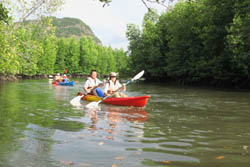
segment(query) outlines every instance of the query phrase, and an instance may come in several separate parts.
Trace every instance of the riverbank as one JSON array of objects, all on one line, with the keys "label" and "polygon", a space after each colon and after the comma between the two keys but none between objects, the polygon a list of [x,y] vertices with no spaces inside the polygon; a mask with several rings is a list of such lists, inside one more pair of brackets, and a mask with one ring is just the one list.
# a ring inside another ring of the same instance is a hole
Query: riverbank
[{"label": "riverbank", "polygon": [[1,75],[0,78],[0,82],[11,82],[24,79],[44,79],[49,78],[49,75],[37,75],[33,76],[19,75]]},{"label": "riverbank", "polygon": [[[13,82],[18,80],[33,79],[47,79],[52,78],[55,76],[53,75],[36,75],[32,76],[22,75],[0,75],[0,82]],[[76,75],[74,74],[70,75],[72,74],[67,74],[68,78],[85,78],[89,75],[83,74],[78,74]],[[104,75],[100,75],[100,78],[107,77]]]},{"label": "riverbank", "polygon": [[[172,79],[165,80],[161,81],[156,79],[154,81],[145,79],[146,78],[141,78],[140,80],[145,82],[146,83],[160,83],[165,84],[171,86],[171,85],[175,86],[186,87],[184,86],[191,87],[215,89],[223,89],[242,90],[250,90],[250,82],[247,80],[239,85],[236,84],[228,81],[226,82],[220,82],[220,83],[215,81],[209,80],[204,81],[200,82],[183,82],[182,80]],[[32,76],[22,75],[0,75],[0,83],[3,82],[13,82],[19,80],[41,79],[45,79],[54,78],[55,75],[36,75]],[[73,78],[78,79],[86,79],[88,75],[86,74],[67,74],[67,75],[69,79]],[[108,77],[107,75],[99,74],[98,78],[103,79],[107,79]],[[126,78],[124,81],[124,78],[120,78],[118,79],[122,82],[126,82]]]}]

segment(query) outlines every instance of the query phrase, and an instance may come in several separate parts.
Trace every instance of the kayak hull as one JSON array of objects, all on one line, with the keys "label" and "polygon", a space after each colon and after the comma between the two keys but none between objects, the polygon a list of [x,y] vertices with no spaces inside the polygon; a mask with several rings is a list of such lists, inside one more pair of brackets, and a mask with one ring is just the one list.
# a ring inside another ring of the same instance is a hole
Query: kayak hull
[{"label": "kayak hull", "polygon": [[[147,105],[148,99],[152,96],[139,96],[135,97],[122,97],[116,98],[118,97],[112,97],[108,98],[101,102],[103,103],[115,105],[122,106],[128,106],[139,107],[143,107]],[[87,95],[83,97],[82,100],[91,101],[100,101],[101,99],[102,98],[92,95]]]},{"label": "kayak hull", "polygon": [[67,86],[74,86],[74,81],[70,81],[72,82],[65,82],[67,83],[61,82],[53,82],[52,84],[56,85]]}]

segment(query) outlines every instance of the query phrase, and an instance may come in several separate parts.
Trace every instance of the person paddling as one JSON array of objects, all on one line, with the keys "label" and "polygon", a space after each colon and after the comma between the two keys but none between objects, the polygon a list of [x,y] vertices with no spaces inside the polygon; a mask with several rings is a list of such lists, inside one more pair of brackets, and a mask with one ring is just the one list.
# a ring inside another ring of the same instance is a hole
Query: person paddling
[{"label": "person paddling", "polygon": [[104,89],[104,94],[105,96],[120,97],[127,97],[127,95],[124,95],[126,94],[120,92],[116,92],[117,90],[121,88],[121,90],[125,91],[126,90],[126,86],[125,84],[121,85],[119,81],[118,79],[117,81],[117,74],[115,72],[111,72],[109,75],[109,81],[106,85]]},{"label": "person paddling", "polygon": [[64,74],[63,77],[63,81],[64,83],[68,83],[69,81],[69,79],[68,79],[66,74]]},{"label": "person paddling", "polygon": [[92,70],[90,76],[85,83],[83,88],[85,92],[89,94],[98,96],[100,97],[104,97],[104,95],[103,91],[99,88],[97,87],[102,86],[102,88],[105,84],[105,80],[104,82],[100,81],[97,77],[97,72],[96,70]]},{"label": "person paddling", "polygon": [[64,79],[60,76],[60,72],[59,74],[58,72],[54,78],[55,82],[62,82],[63,80]]}]

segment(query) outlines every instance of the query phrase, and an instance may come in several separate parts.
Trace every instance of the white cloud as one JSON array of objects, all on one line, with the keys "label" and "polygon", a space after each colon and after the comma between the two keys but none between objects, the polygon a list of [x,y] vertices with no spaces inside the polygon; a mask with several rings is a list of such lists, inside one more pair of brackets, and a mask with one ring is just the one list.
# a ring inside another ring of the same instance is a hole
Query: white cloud
[{"label": "white cloud", "polygon": [[101,6],[104,5],[97,0],[66,0],[66,4],[64,5],[62,10],[56,15],[62,17],[72,17],[81,19],[85,23],[90,26],[96,36],[101,40],[104,45],[113,47],[114,48],[122,48],[127,51],[128,42],[125,35],[126,31],[126,26],[128,23],[132,23],[136,24],[141,25],[142,20],[144,15],[147,11],[146,7],[142,4],[141,0],[114,0],[109,6],[103,7]]}]

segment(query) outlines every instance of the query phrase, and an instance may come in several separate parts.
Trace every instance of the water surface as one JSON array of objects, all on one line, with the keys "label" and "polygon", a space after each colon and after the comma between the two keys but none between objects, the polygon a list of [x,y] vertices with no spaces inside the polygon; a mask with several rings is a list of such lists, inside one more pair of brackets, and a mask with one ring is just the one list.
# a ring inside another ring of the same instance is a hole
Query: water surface
[{"label": "water surface", "polygon": [[76,83],[75,87],[54,86],[46,80],[28,80],[11,83],[0,84],[0,166],[7,167],[23,166],[28,167],[52,167],[71,166],[78,167],[91,166],[95,167],[102,166],[107,167],[116,166],[131,167],[154,166],[172,166],[176,167],[215,166],[225,167],[232,166],[240,166],[244,167],[250,165],[250,96],[249,92],[167,86],[166,84],[140,83],[130,84],[127,88],[127,94],[131,96],[148,95],[152,96],[149,100],[148,105],[144,108],[119,107],[101,104],[98,110],[88,110],[84,108],[87,103],[82,101],[82,107],[72,107],[69,102],[82,88],[84,82]]}]

